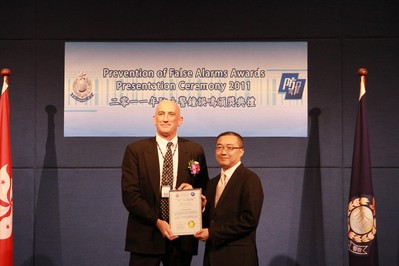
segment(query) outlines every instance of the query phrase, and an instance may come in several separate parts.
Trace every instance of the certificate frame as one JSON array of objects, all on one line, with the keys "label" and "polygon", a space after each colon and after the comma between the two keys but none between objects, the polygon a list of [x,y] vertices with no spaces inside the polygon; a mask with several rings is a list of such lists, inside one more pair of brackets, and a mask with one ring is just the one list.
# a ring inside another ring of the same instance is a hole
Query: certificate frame
[{"label": "certificate frame", "polygon": [[173,234],[178,236],[185,235],[193,235],[202,228],[202,202],[201,198],[202,192],[202,188],[197,189],[175,190],[171,190],[169,193],[169,223]]}]

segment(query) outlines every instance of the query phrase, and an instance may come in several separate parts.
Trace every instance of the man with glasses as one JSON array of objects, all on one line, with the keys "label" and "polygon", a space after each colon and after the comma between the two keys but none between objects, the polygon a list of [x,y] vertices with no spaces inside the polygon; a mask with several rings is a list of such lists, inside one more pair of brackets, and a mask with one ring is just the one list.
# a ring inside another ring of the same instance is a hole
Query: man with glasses
[{"label": "man with glasses", "polygon": [[220,174],[211,180],[208,186],[206,193],[207,202],[203,218],[203,228],[195,234],[196,238],[206,242],[204,261],[203,265],[238,265],[255,266],[259,264],[258,260],[256,244],[256,232],[261,212],[264,196],[261,182],[258,176],[241,163],[241,159],[244,154],[243,138],[238,134],[234,132],[224,132],[217,137],[216,142],[216,149],[215,153],[217,161],[221,167]]}]

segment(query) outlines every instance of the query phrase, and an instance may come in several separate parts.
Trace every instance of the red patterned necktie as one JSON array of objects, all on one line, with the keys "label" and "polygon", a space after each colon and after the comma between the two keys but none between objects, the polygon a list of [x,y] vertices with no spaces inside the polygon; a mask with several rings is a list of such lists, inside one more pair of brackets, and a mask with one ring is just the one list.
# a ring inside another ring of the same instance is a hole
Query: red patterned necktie
[{"label": "red patterned necktie", "polygon": [[[168,142],[167,147],[167,151],[164,158],[162,173],[162,181],[161,185],[164,186],[169,186],[171,189],[173,185],[173,157],[171,147],[173,143],[172,142]],[[161,218],[166,221],[170,220],[169,219],[169,199],[167,198],[161,198]]]}]

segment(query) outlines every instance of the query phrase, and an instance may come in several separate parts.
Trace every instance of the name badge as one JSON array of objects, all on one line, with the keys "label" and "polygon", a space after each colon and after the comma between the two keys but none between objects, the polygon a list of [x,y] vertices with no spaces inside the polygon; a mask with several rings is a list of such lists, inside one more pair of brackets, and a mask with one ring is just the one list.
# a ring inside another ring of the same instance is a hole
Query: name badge
[{"label": "name badge", "polygon": [[169,193],[171,189],[171,186],[167,185],[162,185],[161,188],[161,197],[164,198],[169,198]]}]

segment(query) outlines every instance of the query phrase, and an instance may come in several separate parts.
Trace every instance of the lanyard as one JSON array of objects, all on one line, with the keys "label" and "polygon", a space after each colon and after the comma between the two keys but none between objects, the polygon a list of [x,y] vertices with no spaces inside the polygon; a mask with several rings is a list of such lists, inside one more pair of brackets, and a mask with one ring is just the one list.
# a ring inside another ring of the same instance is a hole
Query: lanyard
[{"label": "lanyard", "polygon": [[[161,154],[163,159],[165,159],[165,157],[157,141],[157,146]],[[177,142],[176,144],[172,154],[172,158],[173,158],[176,151],[178,144],[177,146]]]}]

